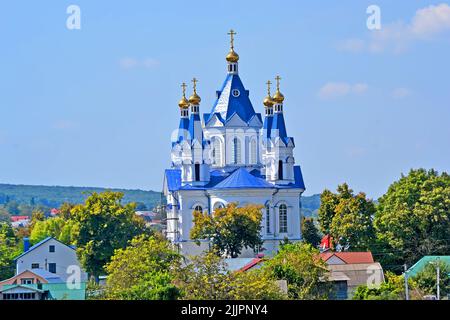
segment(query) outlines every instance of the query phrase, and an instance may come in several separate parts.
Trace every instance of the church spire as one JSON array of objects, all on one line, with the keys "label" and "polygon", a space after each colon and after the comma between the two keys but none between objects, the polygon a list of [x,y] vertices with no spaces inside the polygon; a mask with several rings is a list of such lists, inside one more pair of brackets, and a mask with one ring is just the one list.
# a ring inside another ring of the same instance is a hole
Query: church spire
[{"label": "church spire", "polygon": [[277,112],[282,112],[283,110],[283,106],[284,96],[280,91],[280,83],[281,77],[277,75],[275,79],[277,83],[276,86],[276,92],[273,97],[275,107],[274,110],[277,114]]},{"label": "church spire", "polygon": [[187,118],[188,116],[189,110],[189,102],[186,97],[186,83],[183,82],[181,85],[182,89],[182,97],[178,103],[179,109],[180,107],[181,116],[182,118],[186,117]]},{"label": "church spire", "polygon": [[230,34],[230,52],[227,54],[226,59],[228,63],[228,73],[233,74],[237,74],[238,72],[238,64],[239,56],[234,50],[234,35],[236,35],[236,33],[232,28],[228,33],[229,36]]}]

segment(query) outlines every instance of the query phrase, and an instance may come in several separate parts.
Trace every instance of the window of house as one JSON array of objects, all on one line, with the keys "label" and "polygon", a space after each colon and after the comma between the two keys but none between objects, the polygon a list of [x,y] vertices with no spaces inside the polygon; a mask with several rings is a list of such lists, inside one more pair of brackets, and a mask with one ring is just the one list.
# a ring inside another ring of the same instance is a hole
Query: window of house
[{"label": "window of house", "polygon": [[232,95],[235,97],[239,97],[240,95],[240,91],[237,89],[233,89],[232,91]]},{"label": "window of house", "polygon": [[287,207],[285,204],[281,204],[279,208],[279,233],[286,233],[288,232],[287,213]]},{"label": "window of house", "polygon": [[200,181],[200,164],[198,163],[196,163],[194,167],[195,175],[195,181]]},{"label": "window of house", "polygon": [[56,263],[49,263],[49,272],[52,273],[56,273]]},{"label": "window of house", "polygon": [[236,164],[240,164],[241,162],[241,145],[240,141],[236,136],[233,140],[232,157],[233,163]]},{"label": "window of house", "polygon": [[283,180],[283,161],[281,160],[279,160],[278,167],[278,178],[279,180]]},{"label": "window of house", "polygon": [[34,280],[33,282],[33,278],[24,278],[22,279],[21,280],[21,284],[33,284]]},{"label": "window of house", "polygon": [[220,202],[216,202],[214,205],[213,209],[215,210],[217,209],[221,209],[225,207],[225,206],[224,204]]},{"label": "window of house", "polygon": [[252,140],[250,143],[250,164],[256,164],[257,162],[257,147],[256,140]]},{"label": "window of house", "polygon": [[270,206],[268,205],[266,205],[266,233],[269,234],[271,233],[270,220]]},{"label": "window of house", "polygon": [[203,210],[202,206],[198,205],[194,207],[194,211],[203,212]]},{"label": "window of house", "polygon": [[31,269],[39,269],[39,263],[32,263],[31,265]]},{"label": "window of house", "polygon": [[219,139],[220,138],[214,138],[213,143],[213,149],[212,153],[213,163],[215,165],[221,165],[221,143]]},{"label": "window of house", "polygon": [[49,248],[49,252],[55,252],[55,246],[54,245],[50,245]]}]

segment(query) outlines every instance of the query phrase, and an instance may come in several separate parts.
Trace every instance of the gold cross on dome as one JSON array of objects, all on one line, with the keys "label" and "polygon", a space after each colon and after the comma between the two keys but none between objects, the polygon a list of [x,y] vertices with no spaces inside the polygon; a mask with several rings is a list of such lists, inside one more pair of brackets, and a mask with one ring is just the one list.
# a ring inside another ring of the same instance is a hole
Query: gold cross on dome
[{"label": "gold cross on dome", "polygon": [[191,80],[193,83],[193,88],[195,94],[196,92],[196,85],[198,81],[195,77]]},{"label": "gold cross on dome", "polygon": [[280,82],[281,78],[278,74],[275,79],[277,82],[277,90],[279,90]]},{"label": "gold cross on dome", "polygon": [[185,96],[186,90],[187,85],[186,84],[184,81],[181,85],[183,93],[183,96]]},{"label": "gold cross on dome", "polygon": [[234,35],[238,34],[232,29],[228,32],[228,35],[230,35],[230,41],[231,49],[234,49]]},{"label": "gold cross on dome", "polygon": [[267,84],[268,94],[270,97],[271,86],[272,82],[269,80],[265,83]]}]

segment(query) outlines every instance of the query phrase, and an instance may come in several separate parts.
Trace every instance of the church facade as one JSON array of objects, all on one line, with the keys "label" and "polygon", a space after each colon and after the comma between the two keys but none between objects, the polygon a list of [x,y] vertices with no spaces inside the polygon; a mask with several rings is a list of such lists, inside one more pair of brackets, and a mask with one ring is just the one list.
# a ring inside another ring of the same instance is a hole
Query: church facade
[{"label": "church facade", "polygon": [[[201,114],[200,109],[201,99],[197,92],[197,79],[193,79],[193,92],[188,100],[185,96],[186,86],[183,82],[183,96],[179,102],[180,118],[178,129],[172,138],[171,167],[165,171],[163,191],[167,199],[167,238],[177,245],[184,255],[197,254],[208,248],[208,240],[200,240],[200,247],[189,235],[193,222],[193,212],[198,211],[213,214],[215,210],[234,202],[241,206],[248,204],[264,205],[261,234],[264,241],[263,252],[270,255],[276,250],[280,242],[287,238],[291,241],[301,240],[301,208],[300,199],[305,187],[300,166],[295,164],[293,153],[295,147],[294,138],[288,136],[284,119],[284,97],[280,90],[280,77],[276,76],[276,93],[272,96],[270,92],[271,81],[267,81],[268,95],[263,101],[264,117],[253,108],[249,95],[240,78],[238,64],[239,56],[234,49],[234,31],[230,30],[231,48],[226,58],[227,64],[227,74],[224,82],[216,94],[216,99],[210,112]],[[240,256],[254,256],[253,251],[247,250]]]}]

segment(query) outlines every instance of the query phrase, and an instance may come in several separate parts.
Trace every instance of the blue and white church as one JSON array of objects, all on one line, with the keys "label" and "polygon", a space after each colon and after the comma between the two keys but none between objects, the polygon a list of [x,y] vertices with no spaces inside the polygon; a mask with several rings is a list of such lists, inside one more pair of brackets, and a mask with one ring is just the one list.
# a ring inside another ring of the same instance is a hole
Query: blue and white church
[{"label": "blue and white church", "polygon": [[[226,57],[227,65],[227,74],[223,85],[216,93],[216,99],[210,112],[201,114],[200,109],[201,99],[197,91],[197,79],[193,79],[193,94],[186,99],[186,85],[182,83],[183,95],[179,102],[180,118],[178,129],[172,138],[171,168],[165,170],[163,191],[167,199],[167,237],[186,255],[197,255],[209,247],[208,240],[200,240],[200,246],[195,243],[195,239],[190,239],[190,231],[193,226],[193,212],[198,211],[213,214],[215,210],[235,201],[240,207],[249,204],[264,205],[261,234],[264,241],[262,249],[264,254],[269,255],[275,253],[280,242],[286,238],[293,242],[301,239],[301,206],[300,199],[305,187],[300,166],[295,164],[293,153],[295,147],[294,138],[287,135],[284,117],[284,97],[280,90],[280,77],[276,76],[276,93],[272,96],[270,92],[271,81],[267,81],[268,95],[263,99],[264,117],[256,112],[251,102],[249,92],[244,86],[239,75],[239,56],[234,49],[234,38],[235,32],[231,29],[231,49]],[[249,257],[255,254],[252,250],[244,250],[240,257]]]}]

